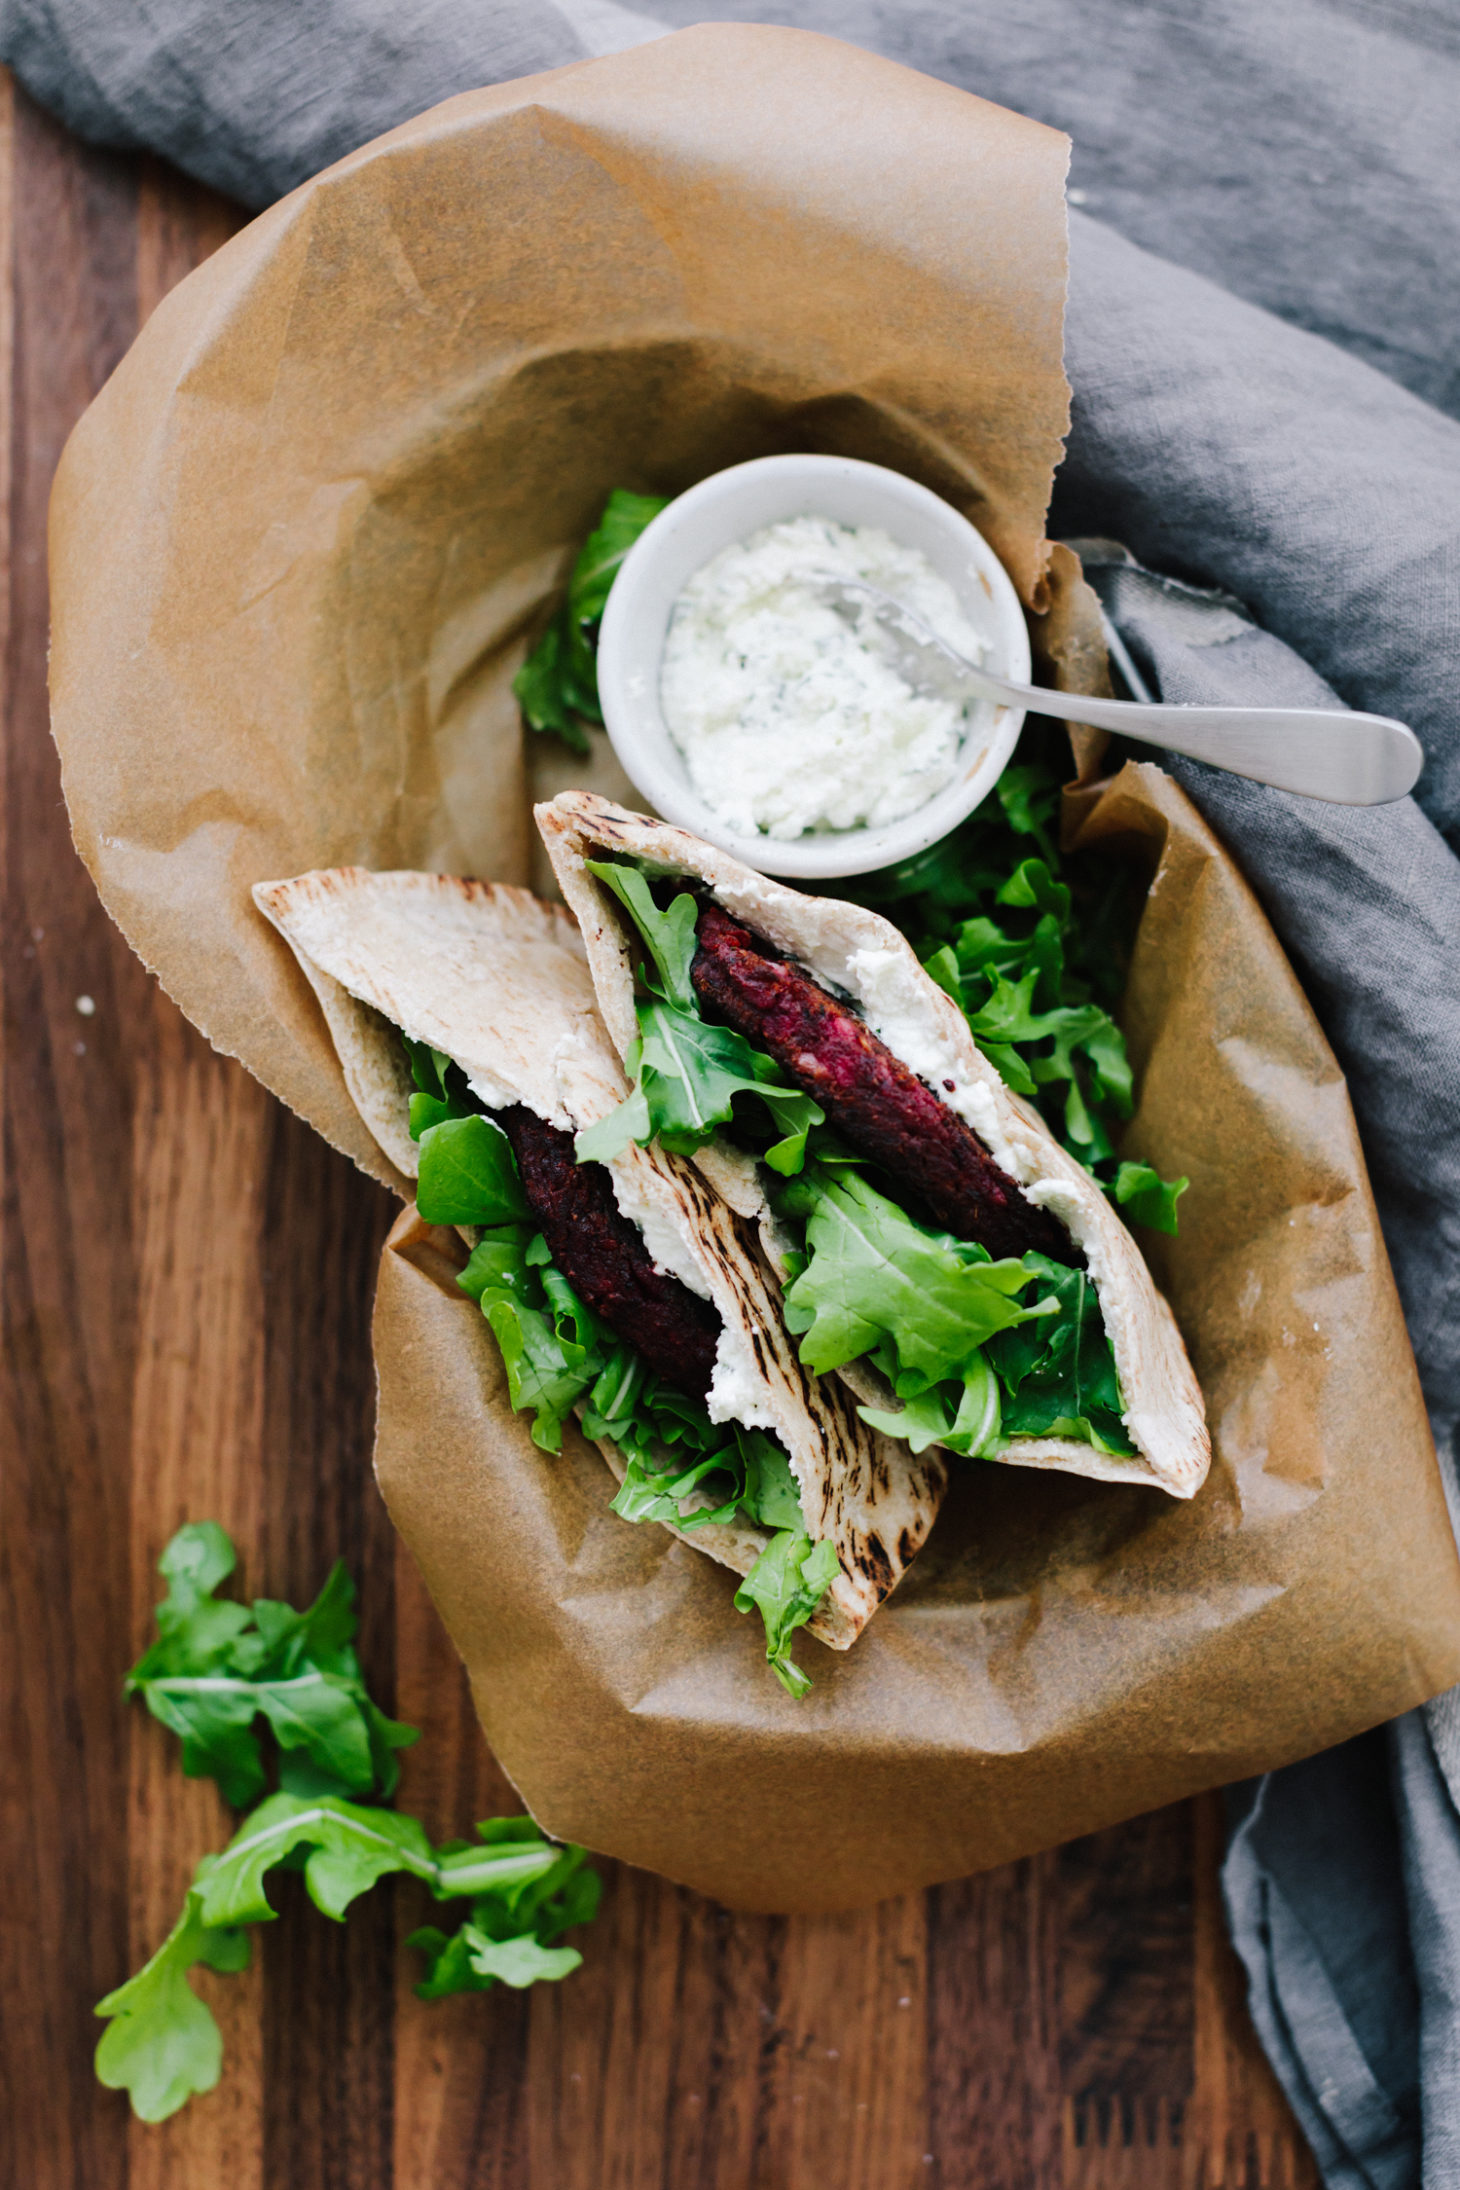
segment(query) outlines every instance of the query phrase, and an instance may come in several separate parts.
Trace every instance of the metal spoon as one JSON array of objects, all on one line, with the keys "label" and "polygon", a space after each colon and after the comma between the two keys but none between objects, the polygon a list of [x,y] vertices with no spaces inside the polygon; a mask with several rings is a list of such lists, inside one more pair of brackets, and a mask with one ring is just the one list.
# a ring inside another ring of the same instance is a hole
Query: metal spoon
[{"label": "metal spoon", "polygon": [[1402,798],[1413,788],[1423,766],[1423,749],[1413,731],[1398,720],[1361,712],[1308,709],[1260,709],[1100,699],[1011,682],[967,660],[903,604],[870,583],[811,571],[809,581],[818,598],[851,623],[870,616],[889,647],[899,672],[916,686],[946,698],[978,697],[1066,718],[1215,765],[1234,774],[1319,800],[1350,805],[1376,805]]}]

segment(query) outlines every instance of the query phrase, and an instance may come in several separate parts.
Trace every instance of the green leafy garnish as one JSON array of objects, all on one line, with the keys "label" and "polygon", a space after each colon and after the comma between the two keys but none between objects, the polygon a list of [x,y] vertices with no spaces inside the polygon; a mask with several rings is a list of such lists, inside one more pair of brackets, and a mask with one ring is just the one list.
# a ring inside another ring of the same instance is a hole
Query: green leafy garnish
[{"label": "green leafy garnish", "polygon": [[314,1604],[301,1613],[270,1600],[257,1600],[251,1609],[213,1594],[237,1564],[231,1543],[217,1523],[185,1526],[172,1540],[158,1564],[170,1587],[156,1614],[158,1638],[126,1676],[126,1693],[141,1695],[151,1713],[181,1738],[183,1769],[191,1777],[213,1777],[229,1804],[238,1809],[257,1799],[267,1785],[258,1721],[266,1722],[281,1752],[280,1784],[306,1791],[391,1795],[399,1778],[395,1752],[417,1740],[417,1731],[388,1718],[368,1696],[352,1644],[356,1628],[353,1583],[338,1561]]},{"label": "green leafy garnish", "polygon": [[862,1406],[858,1413],[872,1428],[905,1440],[916,1455],[936,1444],[966,1456],[995,1457],[1003,1451],[1001,1389],[986,1355],[980,1354],[969,1363],[960,1381],[949,1381],[918,1389],[916,1377],[894,1378],[894,1389],[901,1382],[906,1395],[898,1410]]},{"label": "green leafy garnish", "polygon": [[906,1439],[916,1453],[937,1442],[970,1457],[1002,1450],[1000,1393],[984,1350],[995,1336],[1057,1313],[1053,1299],[1021,1300],[1035,1280],[1027,1258],[993,1261],[982,1248],[919,1224],[856,1172],[818,1169],[782,1192],[779,1203],[788,1214],[806,1213],[806,1262],[784,1296],[787,1327],[802,1336],[801,1359],[818,1374],[870,1356],[904,1404],[901,1412],[864,1406],[858,1411],[872,1427]]},{"label": "green leafy garnish", "polygon": [[444,1121],[468,1116],[477,1106],[466,1087],[465,1076],[445,1053],[403,1037],[410,1062],[415,1086],[409,1105],[409,1126],[411,1137],[417,1141],[433,1126]]},{"label": "green leafy garnish", "polygon": [[494,1226],[526,1221],[530,1215],[511,1148],[502,1129],[480,1112],[439,1121],[421,1134],[416,1206],[427,1223],[445,1225]]},{"label": "green leafy garnish", "polygon": [[[563,1932],[593,1919],[601,1896],[601,1877],[585,1865],[585,1850],[575,1846],[557,1847],[553,1864],[506,1895],[478,1896],[468,1917],[450,1934],[432,1925],[413,1932],[406,1942],[427,1956],[427,1976],[415,1987],[419,1996],[430,2001],[462,1992],[488,1991],[496,1981],[518,1990],[542,1978],[553,1980],[567,1975],[582,1962],[577,1950],[552,1944]],[[531,1817],[488,1820],[476,1829],[489,1846],[531,1842],[538,1837]]]},{"label": "green leafy garnish", "polygon": [[693,1013],[698,1007],[690,971],[697,949],[697,900],[687,891],[677,892],[666,910],[661,911],[654,898],[648,878],[637,868],[619,860],[585,861],[586,869],[613,891],[630,914],[657,971],[659,993],[671,1004]]},{"label": "green leafy garnish", "polygon": [[613,584],[625,556],[654,517],[667,507],[670,498],[640,494],[622,488],[610,492],[598,525],[589,536],[574,565],[569,584],[568,601],[578,631],[587,632],[601,619]]},{"label": "green leafy garnish", "polygon": [[921,1225],[855,1172],[818,1174],[802,1189],[810,1205],[806,1233],[807,1264],[784,1297],[788,1328],[805,1336],[800,1351],[804,1364],[818,1374],[837,1368],[890,1342],[896,1351],[898,1372],[911,1371],[926,1384],[961,1375],[991,1336],[1047,1310],[1021,1305],[1017,1297],[1032,1281],[1023,1260],[993,1261],[983,1249]]},{"label": "green leafy garnish", "polygon": [[[501,1820],[480,1828],[483,1845],[433,1849],[418,1821],[392,1810],[280,1793],[254,1809],[222,1853],[201,1860],[177,1926],[138,1975],[97,2003],[97,2014],[111,2019],[95,2055],[102,2084],[128,2090],[140,2119],[158,2122],[219,2081],[222,2039],[211,2011],[192,1989],[186,1974],[197,1962],[227,1974],[247,1968],[250,1948],[242,1926],[276,1919],[265,1889],[271,1871],[301,1868],[309,1897],[326,1916],[342,1921],[351,1903],[383,1876],[400,1872],[415,1878],[439,1900],[469,1899],[470,1911],[454,1936],[432,1931],[414,1936],[428,1951],[428,1975],[417,1990],[430,1999],[455,1990],[485,1990],[496,1978],[516,1986],[563,1977],[581,1963],[577,1950],[548,1945],[565,1927],[591,1918],[597,1903],[597,1876],[580,1872],[584,1851],[548,1843],[529,1820]],[[568,1898],[559,1892],[575,1874],[594,1880]],[[467,1971],[460,1982],[444,1981],[443,1969],[464,1961]],[[492,1827],[504,1825],[514,1830],[498,1838]]]},{"label": "green leafy garnish", "polygon": [[510,1892],[551,1869],[559,1851],[535,1832],[532,1840],[434,1851],[418,1821],[395,1810],[355,1805],[336,1798],[307,1799],[280,1793],[258,1806],[196,1884],[200,1916],[209,1927],[271,1921],[275,1915],[264,1888],[270,1872],[286,1862],[303,1871],[309,1896],[324,1914],[341,1921],[351,1902],[384,1875],[409,1872],[441,1898]]},{"label": "green leafy garnish", "polygon": [[[216,1522],[180,1529],[158,1562],[170,1587],[157,1612],[158,1637],[126,1681],[183,1740],[186,1768],[211,1772],[234,1805],[252,1799],[266,1778],[254,1722],[261,1716],[279,1745],[281,1789],[250,1811],[223,1852],[201,1859],[175,1928],[142,1969],[97,2004],[108,2025],[95,2053],[98,2078],[106,2087],[127,2090],[139,2118],[157,2123],[218,2083],[223,2047],[217,2022],[188,1979],[197,1964],[227,1975],[249,1966],[248,1925],[275,1919],[265,1886],[275,1871],[300,1870],[314,1906],[336,1921],[381,1876],[405,1873],[440,1901],[469,1903],[455,1933],[426,1930],[413,1937],[428,1956],[422,1996],[561,1978],[580,1963],[578,1951],[551,1943],[596,1912],[600,1881],[584,1864],[584,1850],[549,1843],[529,1817],[490,1820],[477,1828],[479,1839],[434,1849],[418,1821],[389,1807],[345,1799],[340,1783],[349,1771],[361,1792],[389,1795],[396,1782],[394,1751],[417,1737],[382,1713],[362,1688],[352,1645],[354,1588],[338,1562],[315,1603],[301,1611],[266,1598],[248,1608],[215,1594],[237,1565],[233,1545]],[[335,1698],[334,1715],[304,1698],[322,1685]]]},{"label": "green leafy garnish", "polygon": [[1120,1165],[1112,1190],[1115,1201],[1124,1207],[1129,1218],[1173,1236],[1178,1230],[1177,1202],[1190,1183],[1186,1176],[1171,1182],[1162,1180],[1151,1165],[1141,1162],[1126,1161]]},{"label": "green leafy garnish", "polygon": [[659,908],[647,876],[624,861],[591,861],[585,863],[623,902],[649,956],[637,1009],[638,1036],[625,1062],[633,1092],[606,1118],[576,1137],[578,1161],[612,1161],[630,1142],[644,1145],[656,1140],[673,1153],[692,1154],[732,1120],[745,1124],[735,1099],[754,1097],[770,1119],[770,1140],[760,1151],[770,1168],[789,1176],[802,1169],[810,1129],[825,1122],[822,1108],[801,1090],[786,1085],[774,1060],[734,1030],[704,1021],[690,975],[696,948],[697,903],[687,891],[675,894],[666,911]]},{"label": "green leafy garnish", "polygon": [[[190,2096],[214,2089],[222,2072],[222,2037],[213,2014],[192,1989],[186,1973],[199,1962],[220,1973],[237,1973],[249,1965],[249,1942],[242,1930],[210,1927],[201,1918],[198,1885],[188,1892],[181,1916],[164,1943],[136,1975],[100,2000],[95,2013],[112,2019],[95,2052],[96,2073],[104,2087],[128,2090],[134,2112],[143,2122],[158,2123],[179,2110]],[[216,1858],[205,1857],[197,1872],[199,1884]]]},{"label": "green leafy garnish", "polygon": [[812,1684],[789,1655],[792,1634],[812,1617],[826,1590],[839,1571],[835,1548],[829,1541],[814,1543],[803,1531],[788,1529],[775,1536],[736,1590],[735,1607],[745,1613],[758,1608],[766,1629],[768,1663],[791,1695],[800,1699]]},{"label": "green leafy garnish", "polygon": [[575,561],[564,600],[516,677],[512,688],[533,731],[557,734],[574,751],[586,755],[589,745],[583,723],[602,724],[596,679],[596,631],[620,565],[635,540],[667,504],[667,499],[618,489],[611,492],[600,519]]},{"label": "green leafy garnish", "polygon": [[936,1442],[967,1456],[999,1457],[1012,1437],[1062,1437],[1122,1456],[1136,1452],[1123,1425],[1120,1384],[1095,1290],[1086,1273],[1035,1253],[994,1263],[982,1249],[916,1223],[854,1171],[837,1174],[819,1169],[781,1191],[778,1204],[790,1215],[806,1209],[806,1262],[784,1296],[787,1328],[804,1334],[800,1358],[818,1373],[866,1356],[884,1373],[903,1410],[863,1407],[858,1411],[872,1427],[906,1439],[916,1453]]},{"label": "green leafy garnish", "polygon": [[813,1098],[782,1083],[775,1062],[733,1029],[706,1023],[696,1008],[681,1009],[649,994],[637,1004],[639,1034],[625,1065],[635,1084],[631,1095],[603,1121],[576,1136],[578,1161],[609,1161],[630,1143],[655,1140],[674,1153],[692,1154],[733,1119],[735,1098],[751,1095],[763,1103],[772,1120],[776,1137],[763,1159],[783,1175],[798,1172],[804,1160],[808,1132],[825,1117]]},{"label": "green leafy garnish", "polygon": [[[804,1529],[799,1491],[784,1453],[763,1433],[736,1425],[712,1426],[704,1439],[696,1423],[687,1422],[677,1450],[659,1432],[676,1430],[672,1419],[665,1425],[662,1405],[655,1416],[602,1424],[604,1431],[619,1429],[618,1443],[628,1456],[627,1470],[612,1509],[628,1520],[668,1522],[686,1529],[743,1518],[771,1529]],[[654,1451],[657,1443],[666,1446],[667,1460]]]},{"label": "green leafy garnish", "polygon": [[1109,1454],[1131,1455],[1136,1451],[1123,1426],[1121,1396],[1114,1361],[1093,1285],[1086,1272],[1066,1267],[1034,1252],[1022,1258],[1059,1311],[1046,1322],[1004,1332],[990,1344],[989,1354],[1004,1388],[1003,1417],[1007,1435],[1074,1438]]}]

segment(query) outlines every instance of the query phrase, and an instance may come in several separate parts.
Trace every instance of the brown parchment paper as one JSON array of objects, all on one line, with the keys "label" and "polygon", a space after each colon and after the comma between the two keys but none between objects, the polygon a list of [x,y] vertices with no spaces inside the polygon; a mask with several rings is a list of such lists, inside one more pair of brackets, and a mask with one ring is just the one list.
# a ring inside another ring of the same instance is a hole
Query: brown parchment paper
[{"label": "brown parchment paper", "polygon": [[384,1257],[376,1308],[381,1483],[465,1658],[489,1740],[543,1824],[744,1906],[828,1910],[999,1863],[1201,1788],[1302,1756],[1401,1710],[1456,1677],[1457,1566],[1417,1384],[1341,1075],[1257,903],[1180,789],[1154,765],[1129,766],[1085,808],[1078,841],[1109,841],[1154,868],[1124,1014],[1141,1093],[1127,1148],[1190,1181],[1179,1237],[1152,1250],[1205,1391],[1215,1451],[1209,1483],[1189,1505],[1148,1492],[989,1466],[958,1469],[935,1531],[908,1575],[846,1658],[804,1647],[817,1686],[801,1706],[763,1686],[755,1635],[727,1614],[732,1585],[684,1546],[608,1514],[601,1459],[578,1438],[549,1471],[503,1403],[501,1364],[476,1308],[449,1300],[451,1242],[406,1217]]},{"label": "brown parchment paper", "polygon": [[[544,744],[526,755],[509,680],[580,538],[612,485],[674,492],[721,465],[779,448],[837,449],[902,467],[970,513],[1010,568],[1053,681],[1075,689],[1104,675],[1087,589],[1042,528],[1064,421],[1062,137],[852,48],[802,33],[724,24],[450,103],[361,151],[256,221],[169,297],[72,437],[53,499],[54,718],[76,838],[113,916],[195,1022],[368,1170],[401,1186],[354,1113],[313,995],[247,897],[252,882],[343,861],[538,879],[528,802],[575,781],[631,797],[599,739],[589,768]],[[550,1462],[505,1405],[499,1359],[480,1313],[450,1288],[451,1242],[405,1219],[383,1261],[376,1315],[380,1483],[469,1667],[488,1737],[544,1825],[745,1906],[832,1909],[1002,1860],[1198,1787],[1314,1750],[1460,1678],[1460,1579],[1411,1362],[1340,1076],[1269,930],[1231,863],[1169,780],[1148,766],[1079,793],[1078,824],[1154,867],[1127,1012],[1143,1092],[1129,1147],[1194,1180],[1161,1268],[1208,1396],[1217,1462],[1193,1504],[1071,1478],[968,1466],[914,1571],[845,1659],[803,1642],[817,1686],[799,1707],[775,1685],[724,1573],[662,1532],[618,1522],[603,1461],[575,1438]]]}]

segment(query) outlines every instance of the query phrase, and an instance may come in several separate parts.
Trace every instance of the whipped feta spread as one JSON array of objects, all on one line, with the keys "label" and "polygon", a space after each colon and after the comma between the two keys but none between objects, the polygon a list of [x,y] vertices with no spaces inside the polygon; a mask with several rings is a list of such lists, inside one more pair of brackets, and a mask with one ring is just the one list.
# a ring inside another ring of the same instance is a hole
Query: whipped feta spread
[{"label": "whipped feta spread", "polygon": [[[711,1300],[711,1289],[691,1247],[647,1186],[640,1151],[633,1149],[609,1164],[615,1200],[621,1214],[639,1229],[656,1271],[676,1278],[699,1297]],[[744,1334],[723,1317],[706,1411],[712,1423],[731,1421],[776,1431],[778,1427],[751,1346]]]},{"label": "whipped feta spread", "polygon": [[951,588],[920,551],[900,544],[881,530],[807,515],[773,524],[721,551],[693,576],[674,605],[660,671],[663,717],[699,797],[731,828],[781,839],[893,822],[917,810],[954,778],[976,701],[964,704],[916,691],[893,664],[869,609],[852,621],[817,597],[813,574],[862,580],[901,602],[958,651],[981,663],[988,649]]}]

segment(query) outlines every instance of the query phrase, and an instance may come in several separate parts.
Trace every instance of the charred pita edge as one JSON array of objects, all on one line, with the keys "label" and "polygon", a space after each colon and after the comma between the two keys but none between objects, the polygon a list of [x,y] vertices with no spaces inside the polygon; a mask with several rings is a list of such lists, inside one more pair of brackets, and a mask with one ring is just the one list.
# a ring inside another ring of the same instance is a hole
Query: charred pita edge
[{"label": "charred pita edge", "polygon": [[[535,811],[563,896],[577,915],[606,1026],[624,1055],[637,1030],[634,1002],[634,937],[615,896],[587,871],[586,858],[615,853],[702,884],[726,910],[828,988],[850,998],[873,1033],[946,1102],[949,1078],[964,1118],[1030,1204],[1056,1215],[1086,1259],[1112,1345],[1136,1457],[1106,1455],[1070,1439],[1015,1437],[1003,1457],[1011,1464],[1069,1472],[1118,1483],[1145,1483],[1184,1500],[1201,1488],[1211,1460],[1202,1396],[1174,1318],[1131,1236],[1093,1178],[1061,1148],[1037,1112],[1011,1093],[978,1048],[959,1007],[926,974],[902,933],[873,911],[839,900],[807,896],[755,871],[691,833],[586,792],[566,792]],[[777,1234],[763,1195],[742,1170],[737,1208],[758,1214],[773,1260]],[[848,1381],[866,1396],[886,1393],[865,1365],[853,1364]]]}]

